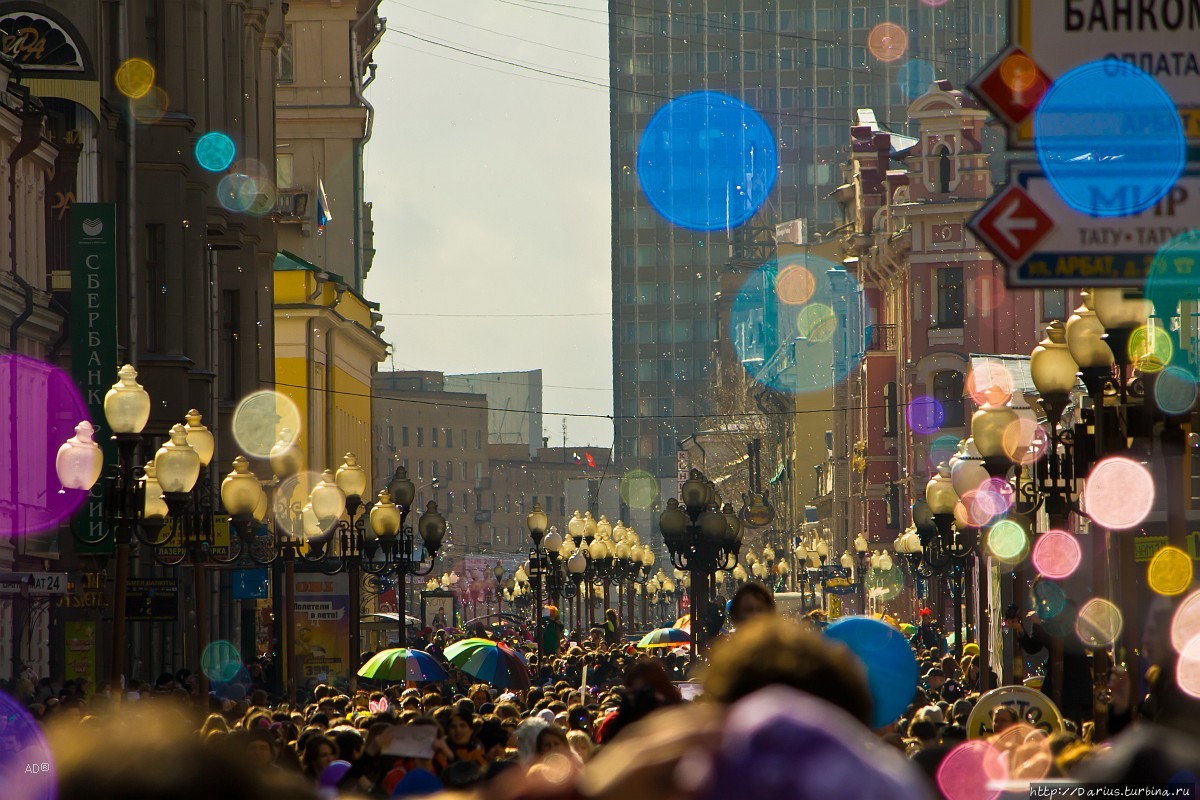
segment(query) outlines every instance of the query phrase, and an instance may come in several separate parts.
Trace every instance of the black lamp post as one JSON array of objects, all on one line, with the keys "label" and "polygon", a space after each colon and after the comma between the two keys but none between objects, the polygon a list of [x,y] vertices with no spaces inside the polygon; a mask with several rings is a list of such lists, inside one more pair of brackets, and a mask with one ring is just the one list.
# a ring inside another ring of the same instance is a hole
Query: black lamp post
[{"label": "black lamp post", "polygon": [[693,655],[701,649],[709,620],[710,577],[719,570],[730,570],[736,565],[742,542],[742,524],[728,503],[722,511],[719,506],[719,496],[714,485],[694,468],[681,488],[682,504],[674,498],[670,499],[659,520],[660,528],[675,567],[689,573],[691,578],[692,645]]}]

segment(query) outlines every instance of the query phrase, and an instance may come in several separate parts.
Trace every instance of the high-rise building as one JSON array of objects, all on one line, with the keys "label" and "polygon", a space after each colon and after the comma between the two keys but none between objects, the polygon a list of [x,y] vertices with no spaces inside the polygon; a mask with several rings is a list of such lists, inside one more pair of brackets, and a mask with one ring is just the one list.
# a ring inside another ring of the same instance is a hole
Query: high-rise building
[{"label": "high-rise building", "polygon": [[488,443],[500,445],[525,445],[531,458],[535,457],[542,446],[542,370],[445,375],[444,380],[446,391],[486,394],[489,411],[488,428]]},{"label": "high-rise building", "polygon": [[[731,263],[751,268],[775,256],[775,224],[794,220],[807,245],[807,232],[828,232],[842,223],[840,204],[828,198],[840,182],[844,134],[858,108],[874,108],[883,127],[905,133],[907,104],[940,78],[962,85],[999,49],[1005,36],[1005,0],[950,0],[937,6],[918,0],[802,0],[790,3],[759,0],[612,0],[610,4],[610,45],[615,442],[617,457],[627,467],[638,465],[659,476],[674,475],[678,443],[702,426],[700,415],[711,413],[705,393],[714,375],[714,342],[722,338],[713,304],[720,274]],[[707,232],[678,227],[658,214],[639,185],[637,156],[641,135],[656,112],[669,100],[700,90],[731,94],[756,110],[775,136],[779,157],[778,177],[757,214],[740,227]]]}]

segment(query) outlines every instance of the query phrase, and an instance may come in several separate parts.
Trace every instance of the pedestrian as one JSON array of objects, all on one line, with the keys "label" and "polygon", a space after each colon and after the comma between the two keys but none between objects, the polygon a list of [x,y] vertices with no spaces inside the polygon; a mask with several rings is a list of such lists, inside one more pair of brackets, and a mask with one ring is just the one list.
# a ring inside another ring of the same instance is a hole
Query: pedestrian
[{"label": "pedestrian", "polygon": [[543,621],[541,635],[541,647],[543,658],[552,659],[560,650],[564,628],[560,618],[559,608],[551,604],[547,609],[546,617]]},{"label": "pedestrian", "polygon": [[603,640],[605,644],[612,645],[619,644],[623,639],[623,630],[617,614],[614,609],[608,608],[605,613],[605,618],[603,628]]},{"label": "pedestrian", "polygon": [[764,585],[754,582],[748,582],[739,588],[732,597],[729,608],[730,620],[735,628],[756,617],[765,614],[774,614],[776,609],[774,595]]}]

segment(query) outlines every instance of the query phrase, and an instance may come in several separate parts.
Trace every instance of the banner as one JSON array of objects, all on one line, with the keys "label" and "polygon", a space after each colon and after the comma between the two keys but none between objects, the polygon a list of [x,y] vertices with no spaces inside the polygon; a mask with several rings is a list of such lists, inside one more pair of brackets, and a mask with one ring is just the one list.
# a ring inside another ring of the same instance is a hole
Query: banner
[{"label": "banner", "polygon": [[96,655],[96,623],[92,621],[74,621],[65,623],[65,651],[64,680],[85,679],[88,683],[88,692],[95,691]]},{"label": "banner", "polygon": [[172,622],[178,619],[178,595],[179,583],[175,578],[153,579],[129,578],[126,587],[126,621],[149,621]]},{"label": "banner", "polygon": [[[91,423],[99,429],[96,439],[103,449],[105,464],[115,464],[117,460],[115,445],[111,441],[103,411],[103,399],[106,392],[117,380],[117,264],[115,203],[76,203],[70,210],[69,233],[69,262],[71,266],[71,330],[72,374],[84,398]],[[90,497],[73,521],[77,552],[81,554],[113,554],[116,542],[111,537],[100,543],[106,532],[103,505],[103,479],[93,487]]]},{"label": "banner", "polygon": [[314,681],[323,683],[348,682],[351,661],[349,650],[349,577],[345,574],[330,576],[319,573],[298,573],[294,575],[296,631],[295,653],[299,682],[302,686]]}]

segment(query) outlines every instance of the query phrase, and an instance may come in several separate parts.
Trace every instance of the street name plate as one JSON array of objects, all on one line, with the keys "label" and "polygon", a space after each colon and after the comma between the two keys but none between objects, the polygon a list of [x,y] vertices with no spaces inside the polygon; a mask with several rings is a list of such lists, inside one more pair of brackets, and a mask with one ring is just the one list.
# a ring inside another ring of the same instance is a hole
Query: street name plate
[{"label": "street name plate", "polygon": [[11,595],[20,594],[23,586],[28,586],[30,595],[61,595],[66,593],[68,584],[67,573],[27,573],[5,572],[0,574],[0,595]]}]

